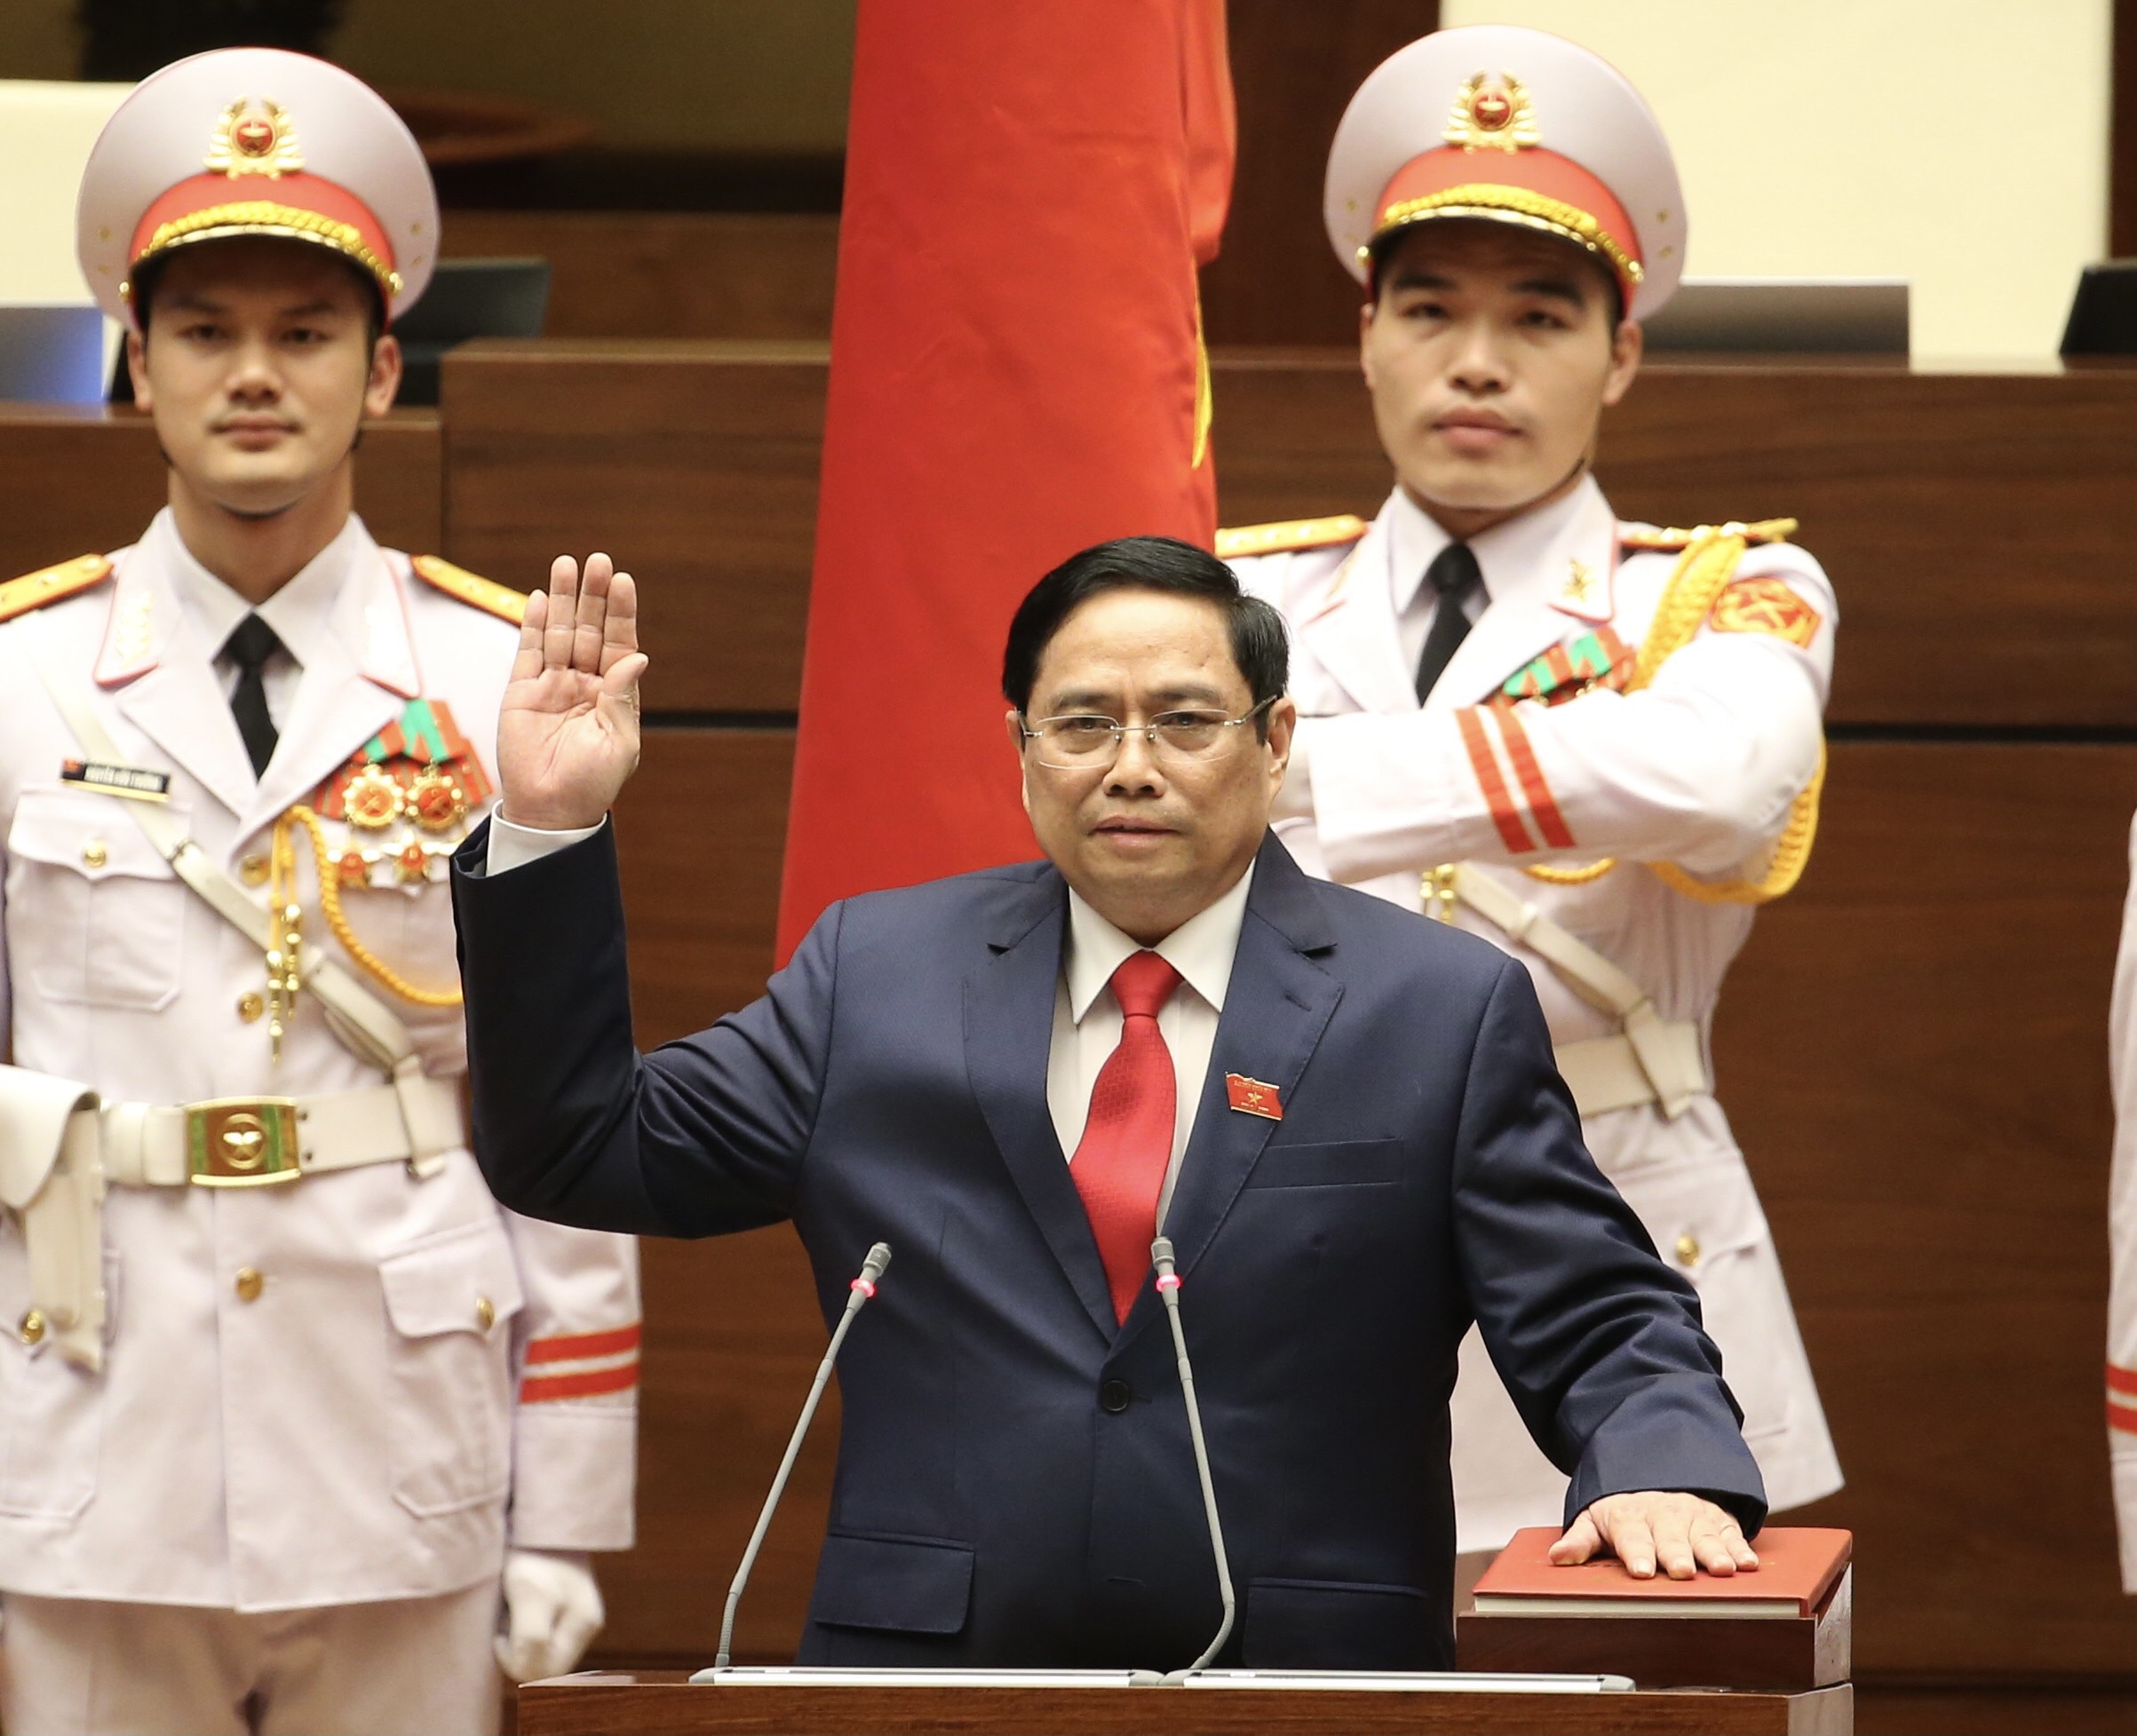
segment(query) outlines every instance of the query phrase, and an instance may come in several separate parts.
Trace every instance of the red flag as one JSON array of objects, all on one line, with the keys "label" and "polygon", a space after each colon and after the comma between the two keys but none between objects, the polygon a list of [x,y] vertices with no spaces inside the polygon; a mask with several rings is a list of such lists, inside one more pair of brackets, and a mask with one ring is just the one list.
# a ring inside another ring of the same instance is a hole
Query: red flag
[{"label": "red flag", "polygon": [[1115,535],[1164,533],[1207,544],[1215,527],[1206,369],[1200,341],[1196,266],[1213,254],[1232,174],[1232,113],[1219,0],[862,0],[859,12],[819,516],[780,925],[782,960],[827,904],[842,896],[1031,856],[998,690],[1003,638],[1015,604],[1043,573],[1078,549]]}]

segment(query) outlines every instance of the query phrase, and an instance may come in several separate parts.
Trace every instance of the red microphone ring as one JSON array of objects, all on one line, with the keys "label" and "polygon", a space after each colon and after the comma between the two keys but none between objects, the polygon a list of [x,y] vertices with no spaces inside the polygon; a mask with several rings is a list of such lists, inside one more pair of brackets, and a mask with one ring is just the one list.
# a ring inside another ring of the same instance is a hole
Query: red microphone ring
[{"label": "red microphone ring", "polygon": [[871,1300],[878,1291],[874,1282],[863,1277],[857,1277],[849,1283],[849,1289],[861,1292]]}]

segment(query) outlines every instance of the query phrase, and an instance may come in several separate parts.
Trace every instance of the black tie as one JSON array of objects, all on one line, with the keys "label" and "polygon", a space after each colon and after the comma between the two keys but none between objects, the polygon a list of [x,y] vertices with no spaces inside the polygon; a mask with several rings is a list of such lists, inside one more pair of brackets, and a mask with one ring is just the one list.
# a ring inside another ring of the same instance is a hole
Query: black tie
[{"label": "black tie", "polygon": [[230,700],[232,712],[258,778],[263,774],[273,755],[278,737],[266,702],[262,670],[270,657],[282,646],[273,629],[257,614],[248,614],[226,639],[223,651],[238,668],[239,678]]},{"label": "black tie", "polygon": [[1464,606],[1482,586],[1482,577],[1475,557],[1465,543],[1455,542],[1444,548],[1428,567],[1425,581],[1436,591],[1436,603],[1416,674],[1415,691],[1421,705],[1470,630],[1471,623]]}]

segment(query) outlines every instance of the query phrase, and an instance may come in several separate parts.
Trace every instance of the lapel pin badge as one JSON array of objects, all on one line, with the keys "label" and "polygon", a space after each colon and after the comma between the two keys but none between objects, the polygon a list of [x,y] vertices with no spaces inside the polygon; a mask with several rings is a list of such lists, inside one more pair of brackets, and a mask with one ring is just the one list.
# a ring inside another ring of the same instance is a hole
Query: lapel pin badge
[{"label": "lapel pin badge", "polygon": [[1283,1114],[1279,1089],[1275,1085],[1253,1080],[1235,1073],[1226,1074],[1226,1084],[1229,1106],[1232,1110],[1280,1122]]}]

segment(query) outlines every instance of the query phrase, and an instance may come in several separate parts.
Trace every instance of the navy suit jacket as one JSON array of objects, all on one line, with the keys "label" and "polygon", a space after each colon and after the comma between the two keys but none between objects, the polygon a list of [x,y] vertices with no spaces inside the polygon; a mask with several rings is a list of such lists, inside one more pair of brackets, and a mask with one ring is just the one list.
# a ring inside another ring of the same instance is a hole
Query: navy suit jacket
[{"label": "navy suit jacket", "polygon": [[[484,878],[485,827],[455,861],[478,1154],[498,1197],[520,1212],[592,1228],[693,1237],[793,1220],[830,1321],[871,1241],[889,1241],[895,1264],[842,1351],[843,1424],[833,1502],[800,1657],[806,1662],[1179,1667],[1207,1644],[1220,1608],[1172,1346],[1153,1288],[1116,1328],[1100,1258],[1050,1117],[1045,1085],[1067,911],[1065,883],[1048,863],[1025,864],[854,899],[829,909],[760,1000],[696,1035],[640,1057],[632,1047],[623,914],[610,831],[496,878]],[[1459,1343],[1473,1317],[1532,1433],[1572,1478],[1568,1514],[1611,1492],[1667,1487],[1708,1493],[1756,1530],[1764,1494],[1695,1298],[1588,1156],[1526,971],[1481,939],[1304,875],[1273,836],[1261,848],[1212,1058],[1166,1227],[1180,1253],[1183,1312],[1242,1618],[1227,1660],[1257,1667],[1448,1668],[1452,1534],[1448,1407]],[[1227,1072],[1278,1087],[1280,1122],[1228,1108]]]}]

